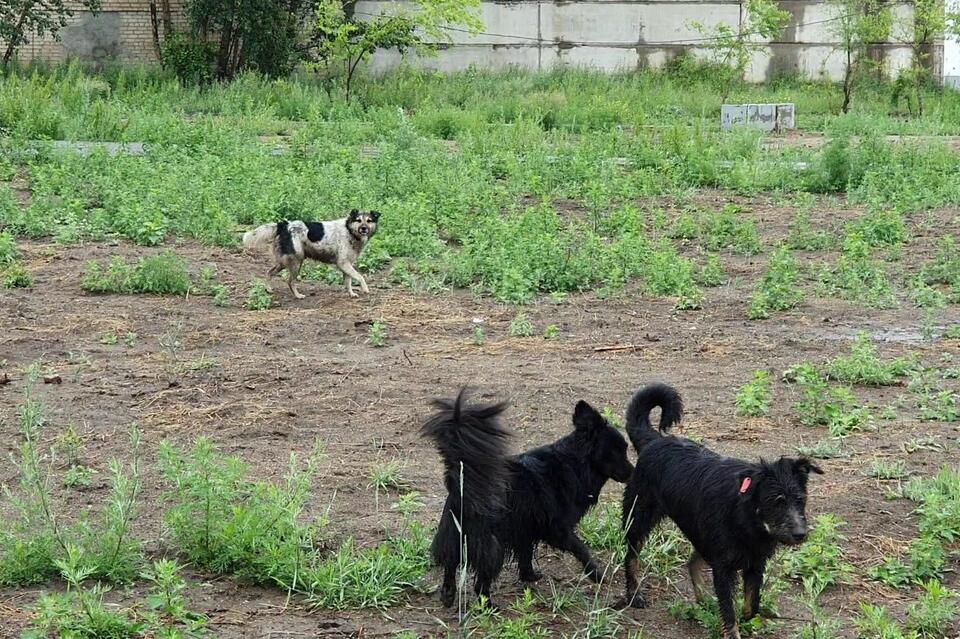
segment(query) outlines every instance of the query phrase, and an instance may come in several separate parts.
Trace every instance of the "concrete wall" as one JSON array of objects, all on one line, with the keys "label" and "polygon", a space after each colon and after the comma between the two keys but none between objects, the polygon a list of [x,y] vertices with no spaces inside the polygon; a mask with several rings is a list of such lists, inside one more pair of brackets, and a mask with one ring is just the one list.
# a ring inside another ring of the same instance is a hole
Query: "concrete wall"
[{"label": "concrete wall", "polygon": [[[721,22],[736,27],[741,19],[742,4],[732,0],[513,0],[482,2],[484,34],[474,37],[454,31],[453,44],[432,58],[407,57],[415,64],[449,72],[474,66],[485,68],[521,67],[544,70],[560,65],[587,66],[609,71],[659,66],[688,49],[705,56],[701,35],[690,23],[700,21],[709,29]],[[23,47],[20,60],[36,58],[58,61],[71,56],[90,61],[156,62],[148,0],[103,0],[103,11],[96,16],[81,11],[62,33],[62,43],[45,37]],[[839,78],[842,72],[841,57],[834,47],[835,38],[830,31],[834,9],[821,0],[780,0],[779,5],[792,15],[782,37],[753,57],[748,73],[750,80],[761,81],[782,73],[799,73],[809,77]],[[909,47],[893,42],[876,46],[874,53],[885,61],[892,75],[910,62]],[[401,4],[388,0],[360,0],[356,8],[358,15],[395,12]],[[382,72],[396,67],[402,60],[397,52],[380,52],[372,60],[372,71]],[[175,22],[183,25],[182,0],[171,0]],[[900,18],[909,20],[911,5],[901,3],[893,7]],[[950,72],[960,74],[960,49],[947,49],[957,55]],[[942,67],[943,45],[936,46],[935,56]]]},{"label": "concrete wall", "polygon": [[[441,51],[437,57],[416,60],[417,64],[445,71],[462,69],[474,65],[486,68],[501,68],[513,65],[542,70],[561,65],[586,65],[609,71],[658,66],[687,50],[704,56],[703,35],[691,25],[698,20],[709,30],[721,22],[736,27],[741,20],[741,3],[727,0],[517,0],[510,2],[483,2],[482,13],[486,33],[475,37],[455,32],[452,46]],[[819,0],[780,0],[779,6],[790,13],[790,19],[781,39],[772,42],[752,58],[747,79],[761,81],[783,73],[799,73],[809,77],[841,78],[842,58],[835,48],[836,37],[830,33],[835,10]],[[892,74],[910,62],[909,46],[892,42],[876,46],[874,54],[883,58]],[[363,14],[389,13],[397,9],[398,4],[387,0],[360,0],[356,10]],[[374,71],[385,71],[400,64],[400,56],[393,52],[381,52],[374,57]],[[893,6],[898,18],[908,21],[912,12],[910,5],[902,3]],[[942,56],[942,46],[935,53]]]}]

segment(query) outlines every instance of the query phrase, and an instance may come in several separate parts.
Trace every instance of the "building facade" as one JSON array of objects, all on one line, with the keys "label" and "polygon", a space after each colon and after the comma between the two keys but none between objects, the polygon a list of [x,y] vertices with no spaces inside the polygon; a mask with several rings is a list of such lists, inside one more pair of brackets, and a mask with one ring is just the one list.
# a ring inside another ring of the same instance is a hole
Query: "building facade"
[{"label": "building facade", "polygon": [[[688,50],[704,55],[706,39],[692,24],[701,22],[708,31],[719,23],[737,26],[743,17],[744,3],[733,0],[514,0],[482,2],[483,33],[478,36],[452,31],[452,44],[443,48],[436,57],[420,59],[408,55],[408,62],[449,72],[474,66],[494,69],[516,66],[544,71],[558,65],[583,65],[609,71],[655,67]],[[104,0],[101,13],[77,11],[70,25],[62,30],[59,42],[47,37],[35,39],[20,50],[19,60],[41,59],[54,62],[73,57],[96,64],[112,60],[129,63],[155,63],[158,58],[150,0]],[[791,14],[782,36],[753,57],[747,78],[759,82],[784,73],[839,79],[844,67],[832,28],[836,22],[836,8],[821,0],[780,0],[779,6]],[[935,72],[949,82],[960,79],[960,48],[955,41],[935,44],[932,57]],[[910,63],[910,46],[893,38],[890,42],[874,45],[872,54],[884,63],[891,76]],[[360,0],[356,6],[358,16],[390,11],[398,5],[387,0]],[[371,64],[374,73],[395,68],[402,60],[396,52],[378,52]],[[174,27],[184,26],[183,0],[168,0]],[[909,24],[912,8],[907,2],[892,7],[900,24]]]}]

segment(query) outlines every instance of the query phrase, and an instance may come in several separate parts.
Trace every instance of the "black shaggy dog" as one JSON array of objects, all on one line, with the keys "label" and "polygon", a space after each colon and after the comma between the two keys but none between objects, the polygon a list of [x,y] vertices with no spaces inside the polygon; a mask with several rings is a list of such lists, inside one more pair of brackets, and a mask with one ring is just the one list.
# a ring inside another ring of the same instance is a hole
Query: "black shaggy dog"
[{"label": "black shaggy dog", "polygon": [[[657,384],[643,389],[634,396],[627,411],[626,422],[629,436],[638,453],[635,471],[625,491],[623,510],[627,540],[625,605],[644,606],[637,581],[637,555],[648,535],[663,517],[671,518],[691,542],[695,551],[688,565],[697,601],[703,600],[707,566],[713,570],[713,584],[721,610],[724,638],[740,639],[733,603],[738,571],[743,573],[745,601],[743,615],[749,619],[757,614],[765,566],[778,544],[795,545],[804,542],[808,531],[805,513],[807,480],[810,472],[823,473],[806,458],[781,458],[773,463],[754,463],[721,456],[690,440],[660,435],[682,418],[683,407],[680,395],[672,387]],[[654,406],[661,409],[659,433],[651,425],[649,415]]]},{"label": "black shaggy dog", "polygon": [[445,570],[440,595],[444,606],[452,605],[456,596],[456,573],[466,559],[466,568],[476,572],[475,592],[489,599],[491,583],[497,578],[508,555],[517,559],[521,581],[536,581],[542,576],[532,567],[535,547],[541,541],[572,554],[582,563],[586,575],[595,582],[600,580],[601,570],[576,532],[577,525],[589,508],[597,503],[599,493],[609,478],[626,483],[634,470],[627,457],[627,441],[593,408],[584,401],[577,402],[573,416],[574,431],[556,442],[515,456],[508,456],[508,432],[497,418],[506,408],[506,403],[466,407],[462,390],[455,400],[435,400],[436,413],[423,425],[422,433],[435,442],[445,465],[445,482],[448,494],[432,546],[433,561]]}]

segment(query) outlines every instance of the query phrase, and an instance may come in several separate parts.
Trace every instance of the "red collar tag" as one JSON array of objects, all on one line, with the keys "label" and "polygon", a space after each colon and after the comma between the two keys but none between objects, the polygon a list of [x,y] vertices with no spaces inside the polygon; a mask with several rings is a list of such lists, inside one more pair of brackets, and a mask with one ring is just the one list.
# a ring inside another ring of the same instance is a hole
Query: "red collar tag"
[{"label": "red collar tag", "polygon": [[752,478],[748,476],[743,479],[739,492],[742,495],[746,493],[749,489],[752,483]]}]

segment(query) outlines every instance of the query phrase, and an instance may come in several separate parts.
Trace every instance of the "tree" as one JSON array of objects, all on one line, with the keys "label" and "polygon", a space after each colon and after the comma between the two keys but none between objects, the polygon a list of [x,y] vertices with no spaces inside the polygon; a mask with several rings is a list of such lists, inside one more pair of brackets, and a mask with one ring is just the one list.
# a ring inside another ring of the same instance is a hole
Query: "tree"
[{"label": "tree", "polygon": [[[7,43],[1,64],[6,68],[18,49],[30,41],[31,34],[41,37],[47,33],[58,40],[60,30],[67,25],[68,21],[74,14],[74,9],[67,6],[66,0],[1,0],[0,5],[0,39]],[[82,9],[97,12],[101,5],[101,0],[79,0],[70,4],[79,4]]]},{"label": "tree", "polygon": [[723,72],[720,79],[723,85],[722,102],[726,101],[735,83],[743,81],[751,55],[755,52],[763,50],[767,42],[780,36],[790,16],[789,12],[779,9],[774,0],[747,0],[745,14],[735,29],[726,23],[720,23],[710,30],[702,22],[693,22],[692,26],[707,38],[705,46],[711,53],[714,61]]},{"label": "tree", "polygon": [[439,45],[450,41],[449,30],[461,28],[472,33],[480,32],[484,25],[475,13],[480,5],[480,0],[417,0],[412,11],[397,7],[392,14],[364,15],[358,17],[353,10],[353,3],[345,4],[340,0],[319,0],[316,11],[316,26],[312,44],[316,59],[313,69],[323,73],[329,92],[336,81],[342,81],[347,101],[351,98],[352,85],[358,66],[377,50],[396,49],[403,53],[411,48],[423,55],[434,55]]},{"label": "tree", "polygon": [[868,70],[878,65],[870,59],[869,50],[872,43],[887,41],[892,31],[892,13],[884,0],[830,0],[836,15],[830,23],[830,31],[838,40],[838,48],[844,56],[844,74],[842,84],[843,96],[842,113],[848,112],[856,81],[865,75]]},{"label": "tree", "polygon": [[187,0],[186,11],[196,39],[204,41],[212,34],[219,38],[216,50],[216,75],[222,79],[231,79],[240,70],[250,68],[272,76],[283,75],[290,72],[298,60],[304,25],[312,11],[311,0]]},{"label": "tree", "polygon": [[923,116],[923,91],[934,79],[932,64],[934,44],[948,36],[960,36],[960,12],[947,10],[945,0],[914,0],[912,16],[900,25],[901,40],[909,43],[911,48],[911,66],[900,73],[896,83],[893,98],[895,104],[903,97],[907,98],[908,109],[919,116]]}]

